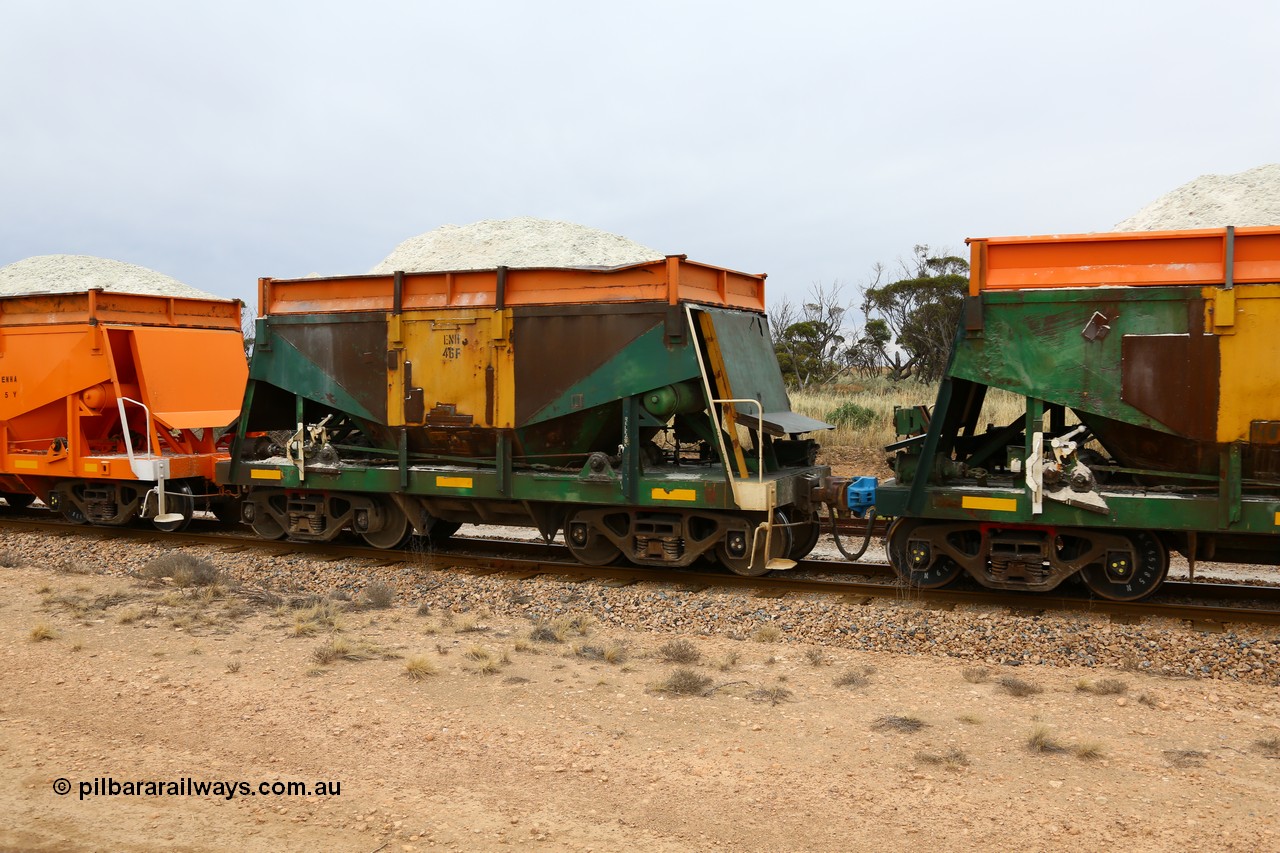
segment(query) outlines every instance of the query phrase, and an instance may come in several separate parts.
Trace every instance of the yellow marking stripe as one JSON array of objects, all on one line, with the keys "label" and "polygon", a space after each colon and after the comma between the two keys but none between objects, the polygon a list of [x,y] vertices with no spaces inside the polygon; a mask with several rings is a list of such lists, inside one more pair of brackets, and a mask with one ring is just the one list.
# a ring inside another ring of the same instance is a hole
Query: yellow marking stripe
[{"label": "yellow marking stripe", "polygon": [[473,485],[473,478],[469,477],[458,477],[436,476],[436,487],[472,489]]},{"label": "yellow marking stripe", "polygon": [[693,489],[678,489],[668,490],[658,487],[654,487],[651,492],[651,498],[657,500],[697,501],[697,492]]},{"label": "yellow marking stripe", "polygon": [[29,469],[33,470],[38,468],[38,462],[31,460],[14,460],[12,464],[14,468]]},{"label": "yellow marking stripe", "polygon": [[1276,512],[1275,516],[1274,521],[1277,526],[1280,526],[1280,512]]},{"label": "yellow marking stripe", "polygon": [[262,480],[283,480],[283,472],[277,469],[251,469],[251,478]]},{"label": "yellow marking stripe", "polygon": [[1008,512],[1017,512],[1017,500],[1013,498],[992,498],[964,495],[960,506],[965,509],[971,509]]}]

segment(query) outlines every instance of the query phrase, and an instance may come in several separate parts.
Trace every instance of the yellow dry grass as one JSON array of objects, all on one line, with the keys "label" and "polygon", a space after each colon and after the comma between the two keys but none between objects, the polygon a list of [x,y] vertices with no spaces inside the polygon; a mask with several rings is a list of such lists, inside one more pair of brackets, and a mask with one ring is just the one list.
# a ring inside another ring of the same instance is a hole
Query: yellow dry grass
[{"label": "yellow dry grass", "polygon": [[[854,384],[838,385],[816,389],[794,390],[789,393],[793,411],[824,421],[843,404],[852,403],[870,410],[876,415],[870,427],[862,429],[840,427],[817,435],[820,444],[829,450],[850,449],[865,449],[877,451],[896,440],[893,418],[894,407],[933,406],[937,392],[937,384],[923,384],[912,381],[895,383],[881,377],[864,380]],[[980,430],[988,424],[1004,425],[1021,416],[1026,409],[1023,397],[992,388],[987,395],[979,425]]]}]

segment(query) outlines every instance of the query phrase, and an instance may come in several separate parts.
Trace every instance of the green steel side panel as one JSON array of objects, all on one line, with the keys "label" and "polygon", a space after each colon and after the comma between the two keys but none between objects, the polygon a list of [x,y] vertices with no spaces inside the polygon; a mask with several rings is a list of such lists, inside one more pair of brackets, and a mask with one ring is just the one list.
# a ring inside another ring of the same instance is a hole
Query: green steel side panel
[{"label": "green steel side panel", "polygon": [[[334,377],[334,370],[324,364],[318,364],[310,354],[302,352],[275,329],[273,323],[267,326],[267,332],[270,336],[269,345],[256,347],[250,362],[250,380],[269,384],[360,418],[379,423],[386,423],[385,402],[386,398],[385,369],[371,369],[366,363],[367,357],[362,354],[359,362],[366,379],[376,378],[382,404],[381,411],[375,410],[361,401]],[[385,332],[384,328],[382,350],[376,354],[378,366],[385,365]],[[324,358],[332,358],[332,351],[326,351]],[[359,396],[368,397],[362,391]]]},{"label": "green steel side panel", "polygon": [[[707,307],[699,307],[711,316],[734,398],[759,399],[764,412],[789,412],[791,408],[784,382],[771,341],[766,319],[763,315],[745,312],[737,312]],[[753,418],[758,414],[753,406],[738,405],[736,410]]]},{"label": "green steel side panel", "polygon": [[[731,490],[722,478],[691,479],[686,477],[641,476],[636,502],[627,501],[618,481],[583,481],[575,473],[519,472],[513,473],[510,491],[504,495],[499,489],[498,474],[494,470],[450,468],[413,468],[408,471],[408,486],[402,489],[398,468],[346,466],[332,469],[307,469],[305,481],[300,480],[296,467],[242,462],[235,484],[259,487],[366,493],[401,493],[414,495],[469,498],[479,500],[549,501],[579,504],[660,507],[679,509],[702,508],[729,510],[736,508]],[[229,468],[219,469],[226,478]]]},{"label": "green steel side panel", "polygon": [[1280,495],[1243,497],[1239,521],[1227,524],[1221,522],[1218,494],[1183,495],[1135,490],[1124,492],[1102,491],[1110,511],[1106,515],[1048,500],[1043,501],[1043,513],[1032,515],[1030,499],[1025,489],[952,485],[943,487],[931,486],[925,490],[923,507],[917,512],[906,512],[910,487],[891,481],[877,487],[877,513],[883,516],[901,516],[997,523],[1120,530],[1150,530],[1279,534],[1280,530]]},{"label": "green steel side panel", "polygon": [[[572,473],[514,471],[508,493],[501,493],[497,471],[454,466],[409,468],[407,488],[401,486],[399,468],[346,466],[331,469],[308,468],[305,481],[299,479],[296,467],[244,461],[239,466],[234,484],[257,487],[384,494],[394,492],[412,495],[467,498],[479,500],[546,501],[604,506],[639,506],[648,508],[737,510],[732,491],[721,473],[710,469],[705,475],[660,473],[640,475],[635,501],[628,501],[619,480],[587,481]],[[818,477],[830,471],[820,466],[787,472],[789,477]],[[220,462],[217,474],[224,482],[229,480],[230,462]]]},{"label": "green steel side panel", "polygon": [[[1122,349],[1125,336],[1188,335],[1192,314],[1200,308],[1201,290],[1193,287],[1146,287],[1138,288],[1090,288],[984,292],[982,332],[959,337],[949,372],[953,376],[1166,433],[1174,431],[1122,399]],[[1109,330],[1091,341],[1082,333],[1096,312],[1106,316]],[[1204,400],[1203,405],[1214,406],[1216,401]]]},{"label": "green steel side panel", "polygon": [[[664,325],[658,324],[642,334],[593,371],[570,386],[521,425],[527,426],[607,404],[660,387],[700,376],[696,353],[687,343],[671,347],[666,345]],[[573,365],[544,364],[543,369],[549,371],[572,371]],[[527,359],[531,354],[522,349]]]}]

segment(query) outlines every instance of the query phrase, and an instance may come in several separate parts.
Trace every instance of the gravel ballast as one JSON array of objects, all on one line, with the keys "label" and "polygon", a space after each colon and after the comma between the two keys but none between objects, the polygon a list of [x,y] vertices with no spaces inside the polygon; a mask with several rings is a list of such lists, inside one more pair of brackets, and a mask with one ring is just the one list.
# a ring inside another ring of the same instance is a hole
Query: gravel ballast
[{"label": "gravel ballast", "polygon": [[285,597],[338,594],[355,597],[374,580],[393,586],[400,606],[428,605],[432,610],[520,617],[536,620],[587,612],[602,624],[622,629],[684,634],[706,634],[748,640],[763,626],[779,629],[782,641],[878,652],[924,654],[998,666],[1069,665],[1125,669],[1168,677],[1222,679],[1276,685],[1280,662],[1280,630],[1263,626],[1241,626],[1222,632],[1192,630],[1180,621],[1149,619],[1138,625],[1116,624],[1102,614],[1051,612],[1036,616],[1014,615],[1001,608],[963,607],[948,611],[929,610],[904,590],[900,599],[876,599],[857,605],[828,595],[793,595],[770,599],[736,589],[716,588],[694,591],[659,583],[614,587],[604,582],[578,582],[546,575],[523,579],[430,569],[424,564],[375,565],[376,561],[322,561],[299,555],[225,551],[215,546],[174,547],[24,533],[5,533],[0,547],[25,564],[67,571],[130,577],[159,555],[177,550],[211,561],[240,587],[272,589]]}]

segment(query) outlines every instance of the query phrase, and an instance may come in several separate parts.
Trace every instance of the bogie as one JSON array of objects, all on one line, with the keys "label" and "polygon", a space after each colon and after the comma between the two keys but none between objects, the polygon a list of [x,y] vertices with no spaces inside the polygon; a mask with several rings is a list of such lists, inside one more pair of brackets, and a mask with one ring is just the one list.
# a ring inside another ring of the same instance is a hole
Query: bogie
[{"label": "bogie", "polygon": [[898,575],[911,585],[927,588],[943,587],[965,573],[987,588],[1041,592],[1052,590],[1071,577],[1079,576],[1094,594],[1112,600],[1138,600],[1155,592],[1168,572],[1168,553],[1155,535],[1148,532],[1109,531],[1086,528],[1058,529],[1044,526],[935,521],[903,518],[896,521],[889,530],[889,559]]}]

